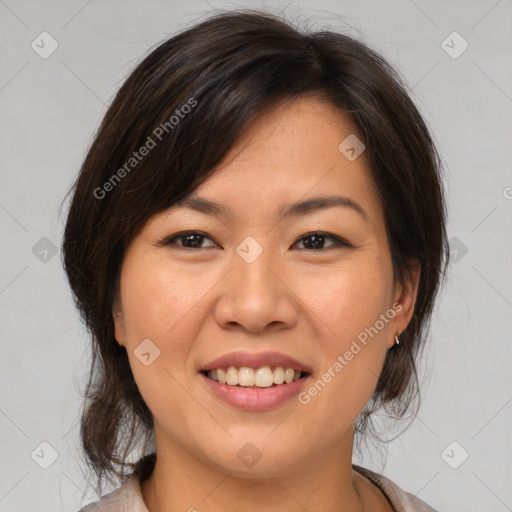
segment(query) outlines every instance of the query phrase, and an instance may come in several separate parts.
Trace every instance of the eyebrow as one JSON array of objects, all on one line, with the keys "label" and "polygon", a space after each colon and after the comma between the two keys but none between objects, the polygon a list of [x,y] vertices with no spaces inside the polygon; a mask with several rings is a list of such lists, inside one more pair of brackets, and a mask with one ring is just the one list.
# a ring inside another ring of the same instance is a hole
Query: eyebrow
[{"label": "eyebrow", "polygon": [[[369,218],[361,205],[348,197],[336,195],[330,196],[322,196],[310,198],[306,200],[282,206],[278,211],[280,219],[295,216],[303,216],[316,211],[334,207],[339,207],[348,208],[356,212],[363,217],[367,223]],[[178,201],[174,206],[187,208],[207,214],[219,216],[223,215],[229,217],[229,208],[224,205],[202,198],[196,195],[191,194]]]}]

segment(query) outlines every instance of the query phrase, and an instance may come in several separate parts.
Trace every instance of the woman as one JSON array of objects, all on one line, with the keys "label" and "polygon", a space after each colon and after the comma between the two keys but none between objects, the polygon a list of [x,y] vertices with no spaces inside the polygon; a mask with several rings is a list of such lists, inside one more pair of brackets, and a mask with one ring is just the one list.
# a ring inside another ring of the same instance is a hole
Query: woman
[{"label": "woman", "polygon": [[165,41],[136,67],[119,91],[106,114],[75,183],[63,244],[65,267],[78,306],[92,335],[93,361],[81,427],[82,442],[90,467],[96,472],[100,495],[103,478],[119,477],[120,487],[83,511],[97,509],[162,512],[188,510],[428,511],[433,509],[381,475],[352,464],[354,441],[368,430],[372,413],[382,408],[400,416],[410,409],[418,393],[415,361],[424,345],[434,302],[448,260],[440,160],[424,122],[397,75],[378,54],[350,37],[330,32],[305,33],[269,13],[245,10],[220,13]]}]

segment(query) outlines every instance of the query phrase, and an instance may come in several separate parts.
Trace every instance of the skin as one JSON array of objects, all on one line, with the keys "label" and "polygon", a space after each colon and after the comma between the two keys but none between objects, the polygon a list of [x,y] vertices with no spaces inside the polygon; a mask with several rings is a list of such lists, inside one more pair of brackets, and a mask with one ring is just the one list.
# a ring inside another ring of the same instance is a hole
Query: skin
[{"label": "skin", "polygon": [[[206,182],[196,189],[195,195],[229,206],[229,215],[211,215],[176,206],[151,218],[129,246],[122,265],[119,300],[114,310],[116,340],[126,347],[136,384],[154,417],[157,460],[153,474],[142,486],[143,499],[151,512],[184,510],[233,511],[361,511],[359,493],[365,508],[375,511],[393,510],[383,495],[370,481],[351,468],[355,421],[374,391],[387,350],[393,346],[395,334],[404,331],[412,316],[417,287],[417,271],[403,287],[395,284],[381,202],[371,180],[364,154],[351,162],[337,148],[342,140],[357,132],[349,116],[325,102],[312,98],[300,98],[285,102],[257,116]],[[276,350],[311,365],[313,383],[350,347],[359,334],[394,307],[395,314],[369,342],[306,406],[294,398],[267,412],[242,411],[221,401],[209,391],[198,372],[201,365],[230,352],[240,350],[258,352]],[[349,197],[364,209],[367,219],[349,207],[333,207],[279,221],[279,207],[312,197],[333,194]],[[147,337],[159,348],[160,356],[149,366],[140,363],[133,350]],[[250,265],[235,250],[248,235],[254,238],[264,250]],[[183,230],[199,230],[208,236],[189,249],[185,238],[174,239],[174,245],[161,246],[157,243]],[[236,454],[247,442],[253,443],[263,456],[252,468],[243,466]],[[353,247],[335,245],[335,239],[325,238],[317,250],[302,236],[319,230],[346,239]]]}]

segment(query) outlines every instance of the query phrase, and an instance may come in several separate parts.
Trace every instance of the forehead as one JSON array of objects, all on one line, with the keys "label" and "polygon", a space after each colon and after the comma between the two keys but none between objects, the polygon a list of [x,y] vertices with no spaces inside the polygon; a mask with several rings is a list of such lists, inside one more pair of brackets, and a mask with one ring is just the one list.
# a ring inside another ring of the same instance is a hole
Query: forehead
[{"label": "forehead", "polygon": [[[244,214],[252,216],[268,214],[281,218],[288,209],[287,205],[322,196],[342,196],[347,204],[351,202],[366,213],[369,221],[375,223],[382,213],[379,197],[371,179],[361,139],[349,115],[328,103],[314,98],[297,98],[272,107],[261,113],[251,122],[212,173],[192,194],[218,204],[220,209],[196,204],[198,211],[222,216],[229,220]],[[170,209],[169,214],[187,204],[188,208],[193,202],[187,198],[182,203]],[[347,152],[351,145],[355,148],[353,152]]]}]

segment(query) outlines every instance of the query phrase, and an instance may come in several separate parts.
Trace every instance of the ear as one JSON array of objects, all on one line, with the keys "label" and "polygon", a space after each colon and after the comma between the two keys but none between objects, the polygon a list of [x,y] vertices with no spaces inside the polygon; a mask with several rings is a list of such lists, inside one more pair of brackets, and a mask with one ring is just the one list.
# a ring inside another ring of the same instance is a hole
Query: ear
[{"label": "ear", "polygon": [[416,301],[421,271],[420,263],[416,261],[410,265],[410,266],[404,278],[404,283],[396,286],[393,302],[393,309],[397,312],[393,320],[392,327],[390,334],[390,340],[388,340],[388,347],[394,346],[395,340],[395,334],[400,334],[407,328],[413,315]]},{"label": "ear", "polygon": [[124,335],[125,331],[124,326],[122,313],[120,305],[116,299],[112,311],[112,316],[114,324],[114,334],[117,341],[119,345],[124,346]]}]

